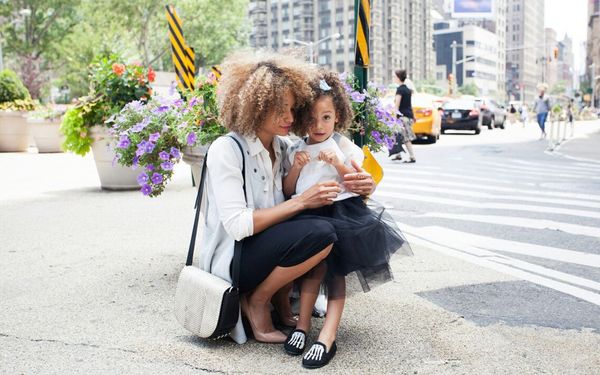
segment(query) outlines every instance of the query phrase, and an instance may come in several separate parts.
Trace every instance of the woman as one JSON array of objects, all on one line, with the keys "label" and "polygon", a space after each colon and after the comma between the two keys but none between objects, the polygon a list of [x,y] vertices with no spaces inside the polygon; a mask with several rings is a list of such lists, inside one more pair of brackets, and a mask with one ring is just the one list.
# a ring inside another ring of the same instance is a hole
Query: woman
[{"label": "woman", "polygon": [[412,145],[412,142],[416,137],[412,129],[412,125],[416,120],[413,113],[411,99],[413,91],[407,84],[408,80],[406,70],[396,70],[394,78],[399,85],[396,91],[395,100],[395,107],[400,114],[404,126],[401,132],[396,135],[396,144],[389,152],[392,160],[401,160],[401,155],[400,154],[403,150],[402,145],[405,145],[409,155],[409,160],[405,163],[415,163],[416,161]]},{"label": "woman", "polygon": [[[241,254],[239,282],[242,310],[248,320],[257,341],[273,343],[284,343],[286,335],[273,327],[270,315],[270,300],[281,290],[283,295],[277,300],[287,300],[287,285],[310,270],[326,258],[337,238],[334,229],[329,223],[314,219],[290,222],[285,221],[306,209],[330,205],[341,190],[337,182],[318,183],[297,197],[285,201],[282,189],[282,162],[288,145],[287,136],[294,120],[295,110],[311,100],[311,90],[307,83],[314,68],[302,62],[283,55],[241,53],[229,57],[222,66],[224,74],[219,86],[220,115],[222,123],[241,144],[245,159],[245,176],[242,176],[242,156],[234,140],[229,137],[222,137],[213,142],[207,156],[207,173],[206,177],[207,201],[206,221],[200,256],[200,267],[228,281],[232,281],[230,269],[234,251],[234,240],[244,240]],[[348,189],[367,195],[375,186],[371,179],[358,168],[356,173],[348,176],[346,185]],[[230,336],[239,344],[247,340],[240,319]],[[244,180],[248,199],[244,197]]]}]

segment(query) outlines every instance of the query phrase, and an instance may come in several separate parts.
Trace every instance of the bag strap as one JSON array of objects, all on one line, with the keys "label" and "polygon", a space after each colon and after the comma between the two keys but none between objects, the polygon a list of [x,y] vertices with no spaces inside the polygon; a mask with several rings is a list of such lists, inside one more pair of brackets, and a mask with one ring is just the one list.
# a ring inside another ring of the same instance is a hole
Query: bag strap
[{"label": "bag strap", "polygon": [[[192,234],[186,262],[186,266],[191,266],[193,263],[193,256],[195,248],[196,239],[202,199],[204,189],[207,165],[208,151],[206,152],[202,166],[200,183],[194,207],[196,210]],[[231,269],[233,285],[236,289],[239,284],[239,278],[241,255],[242,241],[235,241],[234,252]],[[233,135],[227,135],[236,142],[242,156],[242,171],[244,195],[247,202],[247,196],[245,174],[245,159],[242,146],[238,140]]]}]

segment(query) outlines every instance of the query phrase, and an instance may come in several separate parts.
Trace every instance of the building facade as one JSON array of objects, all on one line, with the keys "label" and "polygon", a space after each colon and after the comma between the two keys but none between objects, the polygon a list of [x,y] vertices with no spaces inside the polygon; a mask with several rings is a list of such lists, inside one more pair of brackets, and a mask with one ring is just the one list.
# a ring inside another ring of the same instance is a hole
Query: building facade
[{"label": "building facade", "polygon": [[[254,48],[267,48],[277,51],[293,44],[302,45],[292,40],[308,43],[313,42],[312,60],[320,65],[341,72],[354,70],[354,45],[355,41],[354,26],[354,0],[250,0],[248,12],[252,28],[249,44]],[[393,82],[393,73],[395,69],[406,68],[411,80],[421,80],[433,76],[433,62],[434,56],[430,10],[431,0],[380,0],[374,2],[371,10],[370,57],[369,79],[380,84],[389,84]],[[341,35],[338,39],[332,39],[316,44],[320,40],[337,33]],[[310,47],[307,47],[307,57],[310,53]]]},{"label": "building facade", "polygon": [[586,69],[587,71],[585,75],[593,90],[594,103],[591,104],[596,108],[598,108],[600,103],[600,35],[600,0],[589,0],[588,5],[588,24],[587,35],[586,58]]},{"label": "building facade", "polygon": [[[436,78],[437,84],[443,87],[443,82],[450,72],[452,73],[454,64],[456,74],[454,78],[458,87],[471,83],[476,85],[479,90],[481,96],[498,98],[498,91],[499,72],[497,66],[498,43],[496,34],[476,25],[470,25],[456,26],[455,22],[443,21],[435,24],[434,37],[436,49]],[[453,60],[452,42],[456,42],[456,61]]]},{"label": "building facade", "polygon": [[546,83],[549,88],[551,88],[559,82],[558,75],[558,49],[557,34],[555,30],[551,28],[545,28],[545,47],[542,59],[546,59],[542,63],[542,82]]},{"label": "building facade", "polygon": [[[493,59],[496,63],[496,71],[497,82],[496,87],[490,95],[501,101],[506,100],[506,40],[507,18],[507,2],[510,0],[495,0],[493,3],[493,13],[485,18],[461,18],[453,20],[458,27],[470,25],[478,26],[492,33],[496,36],[496,49],[497,56]],[[433,0],[432,6],[447,20],[452,20],[452,2],[447,0]],[[435,74],[439,75],[440,71],[438,67]]]},{"label": "building facade", "polygon": [[545,49],[544,34],[544,0],[507,0],[506,7],[507,30],[506,37],[506,69],[507,91],[510,99],[521,100],[527,103],[532,102],[538,92],[537,88],[542,78],[542,67],[545,63],[544,55]]},{"label": "building facade", "polygon": [[566,34],[563,39],[557,43],[558,52],[557,71],[557,80],[565,85],[566,90],[566,94],[572,97],[576,88],[575,86],[574,73],[574,63],[573,40]]}]

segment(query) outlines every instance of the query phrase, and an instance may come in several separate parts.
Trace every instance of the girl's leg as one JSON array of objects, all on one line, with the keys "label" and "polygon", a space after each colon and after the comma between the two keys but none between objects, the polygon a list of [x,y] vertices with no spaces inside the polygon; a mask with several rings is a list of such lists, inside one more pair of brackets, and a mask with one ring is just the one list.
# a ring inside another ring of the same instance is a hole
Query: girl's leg
[{"label": "girl's leg", "polygon": [[288,267],[277,266],[264,281],[259,284],[248,296],[244,296],[241,301],[245,313],[252,327],[255,338],[259,341],[277,343],[283,343],[287,336],[273,327],[270,315],[269,303],[274,294],[284,286],[290,283],[313,268],[328,256],[333,244],[330,244],[321,251],[299,265]]},{"label": "girl's leg", "polygon": [[271,302],[275,308],[275,310],[279,316],[280,319],[283,324],[289,326],[296,326],[297,321],[292,312],[290,301],[290,292],[293,287],[293,282],[290,282],[275,293],[271,300]]},{"label": "girl's leg", "polygon": [[336,338],[337,332],[341,319],[345,302],[345,291],[346,285],[345,276],[335,276],[328,284],[328,295],[327,312],[324,324],[319,335],[318,341],[319,341],[326,345],[328,351]]},{"label": "girl's leg", "polygon": [[298,322],[295,328],[308,332],[311,327],[311,320],[313,307],[319,294],[320,286],[327,270],[327,265],[325,261],[321,261],[316,267],[303,276],[302,281],[300,299],[300,310]]}]

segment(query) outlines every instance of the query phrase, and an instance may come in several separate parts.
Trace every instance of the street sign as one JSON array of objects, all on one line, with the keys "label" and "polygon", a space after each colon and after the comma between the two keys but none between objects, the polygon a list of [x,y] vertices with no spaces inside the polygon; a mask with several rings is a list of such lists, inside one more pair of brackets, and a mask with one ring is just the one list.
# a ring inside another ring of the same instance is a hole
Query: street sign
[{"label": "street sign", "polygon": [[171,43],[173,63],[174,63],[178,86],[181,89],[194,89],[195,65],[195,55],[194,50],[185,43],[185,41],[182,29],[182,22],[173,6],[167,5],[166,8],[166,13],[169,29],[169,38]]}]

